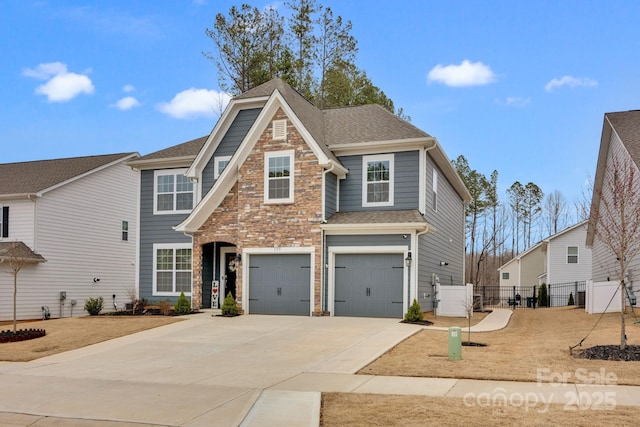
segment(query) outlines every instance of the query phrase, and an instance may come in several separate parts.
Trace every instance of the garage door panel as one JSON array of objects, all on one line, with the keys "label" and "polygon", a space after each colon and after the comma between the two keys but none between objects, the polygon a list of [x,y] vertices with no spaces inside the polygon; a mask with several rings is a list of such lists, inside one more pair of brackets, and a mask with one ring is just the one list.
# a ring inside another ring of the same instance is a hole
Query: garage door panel
[{"label": "garage door panel", "polygon": [[386,317],[401,318],[403,314],[403,255],[399,254],[337,254],[335,258],[335,283],[334,314],[340,316]]},{"label": "garage door panel", "polygon": [[260,314],[310,315],[310,254],[279,254],[277,255],[251,255],[249,270],[249,313]]}]

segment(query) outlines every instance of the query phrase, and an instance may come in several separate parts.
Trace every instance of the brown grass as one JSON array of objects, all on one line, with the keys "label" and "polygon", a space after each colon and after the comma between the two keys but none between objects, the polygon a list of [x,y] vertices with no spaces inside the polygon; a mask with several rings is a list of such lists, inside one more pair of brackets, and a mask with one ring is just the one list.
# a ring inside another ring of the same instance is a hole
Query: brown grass
[{"label": "brown grass", "polygon": [[[488,347],[462,347],[462,361],[448,361],[447,332],[422,330],[398,345],[359,372],[365,374],[396,376],[436,377],[525,381],[538,381],[538,369],[549,369],[549,372],[570,373],[569,383],[576,379],[574,374],[579,367],[596,373],[602,368],[615,374],[619,385],[640,385],[640,362],[630,362],[591,360],[577,358],[569,354],[569,347],[579,343],[593,328],[601,315],[587,315],[582,308],[563,307],[557,308],[530,310],[516,310],[506,328],[499,331],[472,334],[471,341],[486,343]],[[620,313],[604,314],[598,326],[583,343],[584,348],[597,345],[620,344]],[[626,322],[628,344],[640,345],[640,325],[633,324],[636,319],[629,313]],[[463,341],[468,338],[463,332]],[[581,351],[579,346],[573,353]]]},{"label": "brown grass", "polygon": [[562,405],[551,405],[547,408],[542,406],[531,408],[509,406],[505,407],[487,406],[467,406],[461,398],[440,398],[420,396],[379,395],[369,394],[338,393],[322,393],[321,427],[358,426],[446,426],[456,427],[465,425],[500,426],[510,425],[515,426],[537,426],[560,425],[588,427],[602,425],[636,426],[640,417],[640,407],[617,407],[613,410],[568,410]]},{"label": "brown grass", "polygon": [[[182,319],[162,316],[87,316],[83,317],[56,319],[44,321],[19,322],[17,329],[45,329],[47,336],[27,341],[0,344],[0,361],[24,362],[79,348],[175,322]],[[4,323],[0,328],[4,330],[12,330],[12,324]]]}]

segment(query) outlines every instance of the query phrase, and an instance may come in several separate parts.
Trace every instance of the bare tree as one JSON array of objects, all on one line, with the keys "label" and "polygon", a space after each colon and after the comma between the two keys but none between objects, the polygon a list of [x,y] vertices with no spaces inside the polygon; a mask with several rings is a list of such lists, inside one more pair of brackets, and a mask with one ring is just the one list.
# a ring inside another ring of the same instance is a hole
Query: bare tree
[{"label": "bare tree", "polygon": [[626,345],[625,321],[624,312],[626,291],[625,276],[628,267],[640,251],[640,179],[636,165],[628,158],[623,159],[613,157],[603,179],[602,185],[594,189],[590,221],[590,225],[594,232],[594,239],[600,242],[610,251],[617,263],[617,274],[620,279],[621,317],[620,348],[624,349]]},{"label": "bare tree", "polygon": [[567,224],[567,202],[563,195],[559,190],[555,190],[546,196],[544,203],[544,218],[547,234],[552,235],[556,234],[561,230],[565,228]]}]

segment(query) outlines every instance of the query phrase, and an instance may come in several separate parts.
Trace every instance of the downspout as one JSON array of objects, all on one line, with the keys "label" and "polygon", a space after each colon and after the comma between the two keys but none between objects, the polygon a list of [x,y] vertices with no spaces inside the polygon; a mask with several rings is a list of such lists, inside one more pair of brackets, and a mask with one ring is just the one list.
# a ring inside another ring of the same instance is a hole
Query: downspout
[{"label": "downspout", "polygon": [[[327,312],[327,303],[325,300],[327,283],[326,282],[325,248],[325,231],[321,229],[321,286],[320,290],[321,306],[321,312]],[[336,166],[335,162],[329,160],[330,169],[324,169],[322,177],[322,202],[321,210],[322,208],[321,224],[326,224],[326,175],[335,170]]]},{"label": "downspout", "polygon": [[37,202],[36,204],[37,199],[37,195],[35,194],[30,194],[26,197],[33,202],[33,250],[37,252],[38,251],[37,246]]},{"label": "downspout", "polygon": [[[426,180],[427,176],[426,165],[426,159],[428,151],[434,149],[437,145],[435,138],[430,138],[431,145],[424,144],[420,158],[422,177],[421,182],[423,186],[421,190],[421,200],[423,216],[426,216],[427,208],[426,203]],[[412,242],[412,249],[414,253],[415,263],[416,267],[414,267],[410,277],[411,277],[412,283],[415,283],[415,291],[414,295],[417,297],[418,287],[418,276],[417,271],[420,265],[419,237],[429,232],[428,228],[423,231],[415,234],[415,242]],[[435,288],[432,290],[434,303],[434,312],[438,304],[435,301],[436,297]]]}]

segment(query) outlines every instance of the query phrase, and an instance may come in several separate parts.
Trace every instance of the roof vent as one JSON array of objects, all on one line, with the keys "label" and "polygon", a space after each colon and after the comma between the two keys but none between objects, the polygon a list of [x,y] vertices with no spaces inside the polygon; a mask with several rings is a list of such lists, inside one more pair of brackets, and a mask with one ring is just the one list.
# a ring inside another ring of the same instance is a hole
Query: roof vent
[{"label": "roof vent", "polygon": [[273,139],[276,140],[286,140],[286,133],[287,123],[286,119],[284,120],[274,120],[272,125]]}]

